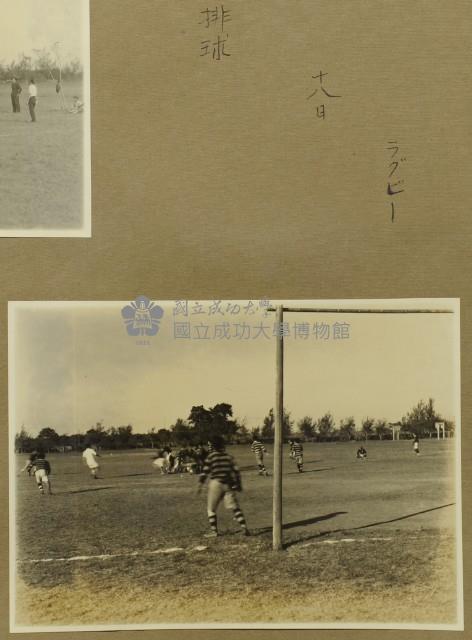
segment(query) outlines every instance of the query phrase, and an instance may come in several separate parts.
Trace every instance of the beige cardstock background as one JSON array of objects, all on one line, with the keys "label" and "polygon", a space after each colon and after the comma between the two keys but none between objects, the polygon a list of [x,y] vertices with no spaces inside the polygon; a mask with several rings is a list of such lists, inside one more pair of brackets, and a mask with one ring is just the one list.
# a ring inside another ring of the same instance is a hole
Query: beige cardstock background
[{"label": "beige cardstock background", "polygon": [[[460,297],[462,306],[462,427],[465,602],[465,632],[419,631],[225,631],[227,638],[370,638],[387,637],[393,640],[471,637],[471,475],[468,465],[471,449],[471,274],[471,50],[472,4],[467,0],[226,0],[232,20],[225,25],[227,57],[220,61],[201,55],[201,43],[211,32],[200,21],[208,4],[194,0],[91,0],[92,158],[93,194],[92,239],[2,239],[1,244],[1,396],[3,460],[1,471],[1,607],[0,638],[8,638],[7,412],[7,300],[130,300],[142,293],[154,299],[343,298]],[[396,219],[390,222],[390,200],[386,193],[391,152],[386,149],[389,140],[396,140],[405,159],[401,168],[404,192],[395,197]],[[116,631],[122,638],[218,638],[222,631]],[[319,81],[311,79],[321,71],[328,73],[322,82],[328,92],[342,97],[325,99],[326,119],[316,118],[319,93],[307,100]],[[54,633],[55,638],[99,639],[103,633]]]}]

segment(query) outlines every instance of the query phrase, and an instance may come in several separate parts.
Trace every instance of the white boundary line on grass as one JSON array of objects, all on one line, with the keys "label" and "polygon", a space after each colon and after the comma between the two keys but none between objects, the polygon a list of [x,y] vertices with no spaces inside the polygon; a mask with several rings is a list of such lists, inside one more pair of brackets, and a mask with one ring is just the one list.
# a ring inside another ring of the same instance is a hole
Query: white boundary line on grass
[{"label": "white boundary line on grass", "polygon": [[[179,547],[174,547],[149,551],[139,551],[111,554],[84,555],[68,557],[48,558],[17,560],[17,564],[32,564],[58,562],[71,562],[95,560],[107,560],[117,558],[148,556],[181,552],[201,552],[207,550],[209,546],[201,545],[187,548]],[[376,537],[372,538],[347,538],[318,541],[294,546],[293,550],[304,548],[317,545],[376,541],[391,541],[393,537]]]},{"label": "white boundary line on grass", "polygon": [[197,545],[197,546],[186,549],[182,547],[173,547],[165,549],[161,549],[150,551],[139,552],[139,551],[111,554],[87,555],[68,557],[32,559],[21,560],[17,560],[17,564],[30,564],[56,562],[69,562],[95,560],[106,560],[116,558],[147,556],[162,554],[167,554],[179,552],[191,552],[193,551],[200,552],[205,550],[209,547],[202,545]]}]

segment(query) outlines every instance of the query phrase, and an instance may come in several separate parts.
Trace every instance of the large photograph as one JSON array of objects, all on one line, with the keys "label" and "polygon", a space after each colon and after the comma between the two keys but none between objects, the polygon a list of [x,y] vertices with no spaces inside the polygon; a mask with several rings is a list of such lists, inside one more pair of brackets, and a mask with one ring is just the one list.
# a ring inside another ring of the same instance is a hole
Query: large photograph
[{"label": "large photograph", "polygon": [[124,302],[10,302],[9,307],[10,499],[10,562],[11,628],[13,632],[201,627],[206,628],[370,628],[463,629],[461,532],[459,302],[452,299],[300,301],[241,300],[157,301],[143,295]]},{"label": "large photograph", "polygon": [[2,175],[2,186],[0,190],[0,236],[91,236],[90,209],[90,109],[89,86],[89,19],[88,0],[9,0],[3,9],[0,43],[0,159]]}]

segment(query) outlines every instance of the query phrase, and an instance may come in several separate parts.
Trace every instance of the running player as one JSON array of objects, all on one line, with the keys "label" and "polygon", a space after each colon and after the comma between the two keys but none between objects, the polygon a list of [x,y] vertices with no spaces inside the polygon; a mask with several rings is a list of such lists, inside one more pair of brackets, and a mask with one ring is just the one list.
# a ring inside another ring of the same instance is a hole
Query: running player
[{"label": "running player", "polygon": [[268,453],[263,444],[255,437],[251,445],[251,449],[254,454],[256,458],[256,462],[258,466],[258,474],[262,476],[268,476],[269,474],[264,464],[264,453]]},{"label": "running player", "polygon": [[39,490],[42,495],[44,495],[44,485],[47,485],[48,489],[48,494],[51,495],[52,493],[51,483],[49,477],[51,470],[50,464],[46,459],[44,452],[38,451],[34,460],[29,463],[24,469],[33,472]]},{"label": "running player", "polygon": [[200,493],[203,485],[208,478],[207,514],[210,527],[210,532],[205,537],[218,537],[217,516],[216,512],[219,504],[223,500],[226,508],[232,510],[234,519],[239,523],[245,535],[250,536],[246,523],[244,515],[239,505],[235,492],[240,492],[242,489],[240,472],[235,463],[233,457],[226,452],[224,440],[221,436],[216,436],[211,442],[213,450],[205,460],[204,467],[199,479],[198,493]]},{"label": "running player", "polygon": [[27,461],[25,465],[20,471],[20,473],[21,473],[26,470],[27,472],[30,477],[32,472],[33,474],[33,466],[32,464],[38,456],[38,452],[37,451],[33,451],[29,456]]},{"label": "running player", "polygon": [[99,465],[96,459],[98,457],[100,457],[96,450],[89,445],[84,451],[82,455],[84,461],[87,465],[94,479],[99,479],[98,475]]},{"label": "running player", "polygon": [[293,456],[297,466],[299,473],[303,472],[303,446],[299,439],[295,439],[293,442]]}]

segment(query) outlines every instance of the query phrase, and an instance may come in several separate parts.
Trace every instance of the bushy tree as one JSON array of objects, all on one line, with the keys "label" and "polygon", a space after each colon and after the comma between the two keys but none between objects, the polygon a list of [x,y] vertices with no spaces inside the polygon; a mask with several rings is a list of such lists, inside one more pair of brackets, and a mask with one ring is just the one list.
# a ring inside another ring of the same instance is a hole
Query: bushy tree
[{"label": "bushy tree", "polygon": [[367,440],[373,436],[374,434],[374,420],[371,418],[367,417],[362,420],[362,422],[361,433],[365,440]]},{"label": "bushy tree", "polygon": [[104,447],[108,446],[109,442],[109,434],[101,422],[97,422],[95,426],[87,430],[85,436],[88,444],[100,447]]},{"label": "bushy tree", "polygon": [[192,430],[189,424],[185,421],[179,418],[178,418],[175,423],[170,429],[172,436],[172,440],[177,444],[181,446],[186,446],[192,442]]},{"label": "bushy tree", "polygon": [[222,435],[226,441],[230,442],[238,430],[238,424],[233,418],[232,420],[233,414],[232,406],[227,403],[220,403],[209,409],[211,419],[212,435]]},{"label": "bushy tree", "polygon": [[420,400],[418,404],[405,416],[402,419],[402,431],[411,433],[418,436],[423,437],[432,433],[436,433],[435,422],[442,421],[441,415],[435,412],[434,405],[434,400],[430,397],[427,402]]},{"label": "bushy tree", "polygon": [[250,429],[250,433],[251,437],[253,440],[255,439],[259,440],[261,437],[261,431],[260,427],[257,427]]},{"label": "bushy tree", "polygon": [[[262,439],[273,439],[275,430],[275,418],[274,413],[272,407],[269,411],[268,415],[264,418],[262,427],[260,431]],[[283,412],[282,427],[282,437],[287,438],[291,436],[294,423],[290,416],[290,412],[287,412],[284,408]]]},{"label": "bushy tree", "polygon": [[236,428],[236,432],[234,437],[234,441],[240,443],[248,443],[251,439],[251,435],[249,429],[248,429],[244,420],[240,422],[241,421],[235,420]]},{"label": "bushy tree", "polygon": [[57,432],[53,428],[49,427],[44,427],[39,433],[37,439],[37,445],[43,449],[47,451],[59,445],[59,436]]},{"label": "bushy tree", "polygon": [[334,435],[335,429],[335,422],[333,417],[329,411],[316,422],[316,428],[318,435],[320,441],[328,441],[332,439]]},{"label": "bushy tree", "polygon": [[157,436],[159,445],[168,444],[170,443],[172,438],[172,434],[170,430],[165,428],[160,428],[157,432]]},{"label": "bushy tree", "polygon": [[23,425],[20,432],[16,434],[15,439],[15,451],[19,453],[31,451],[34,447],[34,439],[25,429]]},{"label": "bushy tree", "polygon": [[202,405],[192,407],[187,421],[190,423],[191,433],[191,439],[195,439],[202,442],[208,441],[213,435],[211,412]]},{"label": "bushy tree", "polygon": [[343,441],[349,441],[355,439],[356,435],[356,430],[355,421],[352,416],[345,419],[341,420],[338,432],[339,439]]},{"label": "bushy tree", "polygon": [[455,432],[455,422],[452,420],[445,420],[445,426],[449,437],[453,437]]},{"label": "bushy tree", "polygon": [[133,433],[133,428],[131,424],[126,426],[122,426],[118,427],[118,438],[119,448],[125,448],[133,446],[133,441],[132,437]]},{"label": "bushy tree", "polygon": [[312,418],[308,416],[304,416],[298,423],[297,426],[299,431],[303,434],[304,438],[308,440],[314,438],[316,433],[316,426]]},{"label": "bushy tree", "polygon": [[378,439],[381,440],[390,436],[391,432],[385,420],[379,419],[374,422],[373,429]]}]

